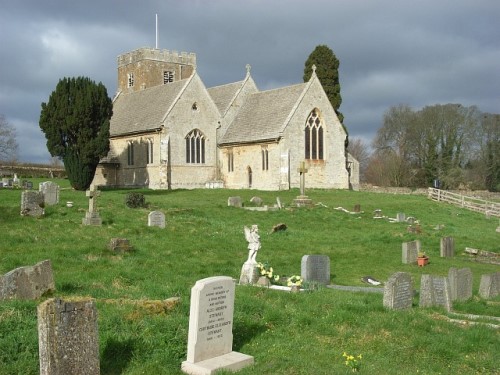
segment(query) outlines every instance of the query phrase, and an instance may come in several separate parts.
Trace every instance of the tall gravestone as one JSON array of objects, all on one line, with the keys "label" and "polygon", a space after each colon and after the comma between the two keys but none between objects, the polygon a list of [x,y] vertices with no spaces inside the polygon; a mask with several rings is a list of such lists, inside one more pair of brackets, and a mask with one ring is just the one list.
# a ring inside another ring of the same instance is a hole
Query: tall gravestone
[{"label": "tall gravestone", "polygon": [[102,220],[97,209],[97,199],[100,195],[100,191],[97,190],[95,186],[91,186],[90,190],[86,190],[86,195],[89,199],[89,209],[86,213],[86,216],[82,220],[82,225],[94,225],[98,226],[102,225]]},{"label": "tall gravestone", "polygon": [[39,193],[40,191],[43,195],[44,203],[46,205],[54,205],[59,203],[59,189],[60,191],[59,185],[50,181],[46,181],[39,184]]},{"label": "tall gravestone", "polygon": [[0,277],[0,300],[17,299],[21,299],[32,300],[40,298],[44,294],[55,290],[55,286],[51,262],[50,260],[45,260],[32,266],[19,267],[11,271]]},{"label": "tall gravestone", "polygon": [[23,191],[21,197],[21,215],[24,216],[40,217],[44,215],[44,210],[43,206],[44,206],[43,196],[40,192],[34,191]]},{"label": "tall gravestone", "polygon": [[304,255],[301,260],[301,276],[305,282],[318,282],[326,285],[330,285],[330,258],[325,255]]},{"label": "tall gravestone", "polygon": [[452,301],[458,300],[459,301],[464,301],[470,299],[472,296],[472,285],[473,279],[472,272],[470,268],[464,268],[460,269],[454,268],[449,268],[448,279],[450,285],[451,297]]},{"label": "tall gravestone", "polygon": [[190,312],[187,357],[186,361],[182,362],[181,369],[184,373],[195,375],[210,375],[221,369],[235,371],[252,364],[254,360],[252,356],[232,351],[233,335],[232,331],[235,293],[235,282],[232,278],[224,276],[217,276],[198,280],[191,291]]},{"label": "tall gravestone", "polygon": [[161,228],[165,228],[165,215],[163,212],[159,211],[153,211],[148,214],[148,226],[158,227]]},{"label": "tall gravestone", "polygon": [[412,279],[410,273],[398,272],[391,276],[384,286],[384,290],[383,303],[384,307],[395,310],[407,309],[412,307],[413,297],[414,292]]},{"label": "tall gravestone", "polygon": [[97,319],[97,312],[94,300],[87,299],[64,300],[58,298],[46,300],[37,307],[38,322],[40,375],[61,375],[65,374],[80,375],[99,375],[100,371],[99,354],[99,341]]},{"label": "tall gravestone", "polygon": [[416,264],[417,262],[418,253],[421,249],[421,244],[420,240],[413,240],[415,241],[411,241],[402,243],[402,263],[405,264]]},{"label": "tall gravestone", "polygon": [[443,257],[453,257],[454,255],[454,238],[452,237],[442,237],[440,243],[440,256]]},{"label": "tall gravestone", "polygon": [[420,296],[419,305],[422,307],[443,306],[447,311],[450,311],[452,306],[451,292],[447,277],[423,274],[421,278]]},{"label": "tall gravestone", "polygon": [[500,294],[500,271],[492,274],[486,274],[481,276],[480,284],[479,293],[482,298],[488,299],[496,297]]}]

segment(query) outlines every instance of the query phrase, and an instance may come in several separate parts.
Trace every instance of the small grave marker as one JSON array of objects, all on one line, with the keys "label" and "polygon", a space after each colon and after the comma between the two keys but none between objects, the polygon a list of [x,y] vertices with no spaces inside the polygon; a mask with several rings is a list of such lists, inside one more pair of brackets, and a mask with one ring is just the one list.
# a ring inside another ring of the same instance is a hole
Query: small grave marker
[{"label": "small grave marker", "polygon": [[452,237],[442,237],[440,243],[440,256],[443,257],[453,257],[454,255],[454,238]]},{"label": "small grave marker", "polygon": [[152,226],[161,228],[165,228],[165,215],[163,212],[159,211],[153,211],[148,214],[148,226]]},{"label": "small grave marker", "polygon": [[413,282],[409,273],[401,272],[397,272],[391,276],[384,286],[384,290],[383,303],[384,307],[395,310],[412,308],[413,294],[414,294],[413,287]]},{"label": "small grave marker", "polygon": [[235,371],[252,364],[254,360],[252,356],[232,351],[233,335],[233,320],[235,289],[235,283],[232,278],[224,276],[217,276],[198,280],[191,291],[190,312],[187,358],[181,365],[181,370],[190,375],[207,374],[212,374],[221,369]]},{"label": "small grave marker", "polygon": [[330,258],[325,255],[303,255],[301,262],[301,276],[305,282],[318,282],[326,285],[330,285]]},{"label": "small grave marker", "polygon": [[447,311],[451,311],[451,292],[447,277],[442,276],[428,275],[424,274],[421,278],[421,284],[419,305],[422,307],[443,306]]},{"label": "small grave marker", "polygon": [[237,196],[233,197],[229,197],[228,200],[228,206],[236,207],[241,208],[242,206],[242,202],[241,197]]},{"label": "small grave marker", "polygon": [[377,219],[382,218],[383,218],[382,210],[380,209],[376,209],[375,211],[374,209],[374,214],[373,218]]},{"label": "small grave marker", "polygon": [[396,217],[397,222],[404,222],[406,221],[406,217],[405,213],[397,213],[397,219]]},{"label": "small grave marker", "polygon": [[63,300],[59,298],[46,300],[37,307],[38,323],[39,349],[40,375],[76,374],[83,375],[99,375],[100,371],[99,354],[99,341],[97,321],[97,312],[94,300],[88,299]]}]

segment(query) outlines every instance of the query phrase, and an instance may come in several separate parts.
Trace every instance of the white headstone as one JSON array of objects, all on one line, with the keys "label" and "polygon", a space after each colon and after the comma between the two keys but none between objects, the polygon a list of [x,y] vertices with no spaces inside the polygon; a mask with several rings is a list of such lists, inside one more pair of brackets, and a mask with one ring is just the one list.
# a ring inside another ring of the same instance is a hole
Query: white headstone
[{"label": "white headstone", "polygon": [[163,212],[159,211],[153,211],[149,213],[148,218],[148,226],[154,226],[162,228],[165,228],[165,216]]},{"label": "white headstone", "polygon": [[59,203],[59,189],[60,191],[59,185],[50,181],[46,181],[39,184],[39,190],[42,194],[43,192],[44,201],[45,205],[54,205]]},{"label": "white headstone", "polygon": [[240,353],[232,351],[233,333],[232,335],[235,291],[235,282],[231,277],[223,276],[217,276],[198,280],[191,291],[189,331],[188,337],[187,360],[182,363],[181,370],[186,373],[194,375],[201,374],[214,374],[217,370],[224,369],[234,371],[254,363],[253,357]]}]

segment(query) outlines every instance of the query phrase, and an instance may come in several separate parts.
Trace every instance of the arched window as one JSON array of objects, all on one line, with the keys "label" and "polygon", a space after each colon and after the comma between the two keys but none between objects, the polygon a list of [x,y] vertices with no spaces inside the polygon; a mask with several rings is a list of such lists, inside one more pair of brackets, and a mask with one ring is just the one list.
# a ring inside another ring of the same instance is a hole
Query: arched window
[{"label": "arched window", "polygon": [[186,163],[196,164],[205,163],[205,138],[203,134],[197,128],[189,133],[186,137]]},{"label": "arched window", "polygon": [[305,159],[314,160],[323,160],[323,128],[322,123],[320,119],[316,110],[313,110],[309,116],[308,120],[307,120],[304,132],[305,138]]}]

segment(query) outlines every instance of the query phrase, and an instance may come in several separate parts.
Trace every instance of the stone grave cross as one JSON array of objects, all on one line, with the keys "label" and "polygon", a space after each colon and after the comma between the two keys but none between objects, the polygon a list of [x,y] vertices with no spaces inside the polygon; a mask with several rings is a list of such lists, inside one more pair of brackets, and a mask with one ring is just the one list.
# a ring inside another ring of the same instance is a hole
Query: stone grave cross
[{"label": "stone grave cross", "polygon": [[97,199],[95,199],[101,195],[100,191],[96,189],[95,185],[94,185],[89,188],[91,189],[86,191],[86,196],[89,197],[89,212],[92,213],[97,211]]},{"label": "stone grave cross", "polygon": [[299,167],[297,171],[300,173],[300,194],[301,196],[305,196],[305,175],[308,171],[308,170],[305,166],[305,162],[301,162]]}]

